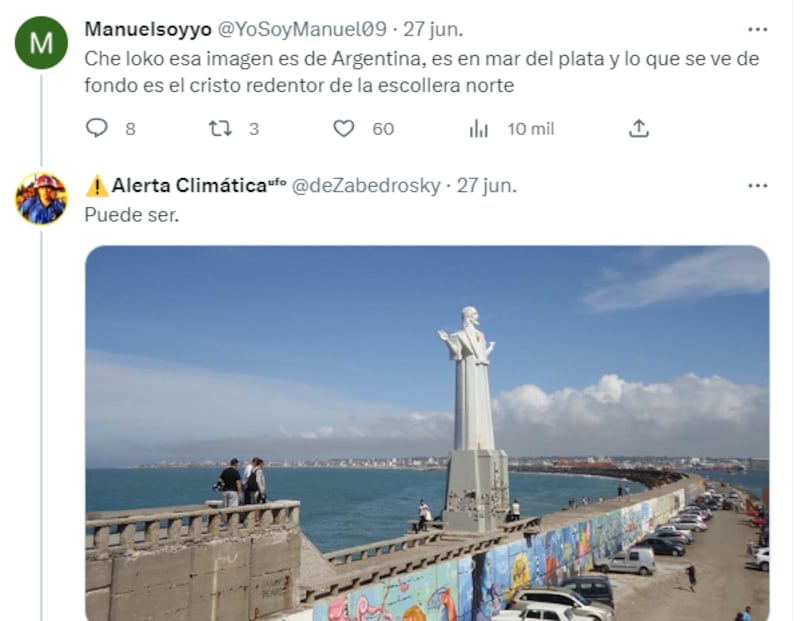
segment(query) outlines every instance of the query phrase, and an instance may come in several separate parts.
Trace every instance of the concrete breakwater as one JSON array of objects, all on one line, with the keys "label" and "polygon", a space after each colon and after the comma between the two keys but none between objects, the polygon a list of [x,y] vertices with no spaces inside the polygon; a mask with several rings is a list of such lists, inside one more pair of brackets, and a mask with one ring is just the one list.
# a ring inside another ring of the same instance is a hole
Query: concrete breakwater
[{"label": "concrete breakwater", "polygon": [[540,533],[506,537],[488,550],[446,561],[363,588],[355,588],[346,593],[329,597],[315,604],[313,609],[283,616],[294,621],[371,621],[399,619],[410,621],[425,621],[430,618],[451,621],[487,621],[502,608],[515,590],[530,583],[556,585],[566,576],[584,573],[592,569],[594,555],[608,556],[632,544],[703,490],[699,478],[681,478],[677,482],[634,495],[630,500],[613,500],[543,517]]},{"label": "concrete breakwater", "polygon": [[594,467],[551,466],[509,465],[509,471],[516,472],[523,472],[601,476],[605,477],[625,479],[643,484],[650,489],[678,481],[687,476],[687,475],[674,471],[665,471],[645,469],[612,468]]},{"label": "concrete breakwater", "polygon": [[122,528],[128,535],[116,539],[104,529],[114,529],[114,519],[95,518],[101,546],[87,544],[87,612],[90,620],[199,619],[235,620],[277,617],[300,621],[425,621],[429,618],[451,621],[489,621],[515,589],[526,584],[557,584],[566,576],[590,571],[594,555],[609,555],[630,544],[703,490],[699,479],[690,477],[621,499],[592,504],[542,517],[541,528],[533,528],[532,521],[480,535],[445,531],[407,536],[322,556],[299,529],[299,506],[258,508],[263,514],[243,513],[240,527],[235,519],[229,519],[229,529],[222,531],[213,512],[199,517],[193,536],[173,518],[173,528],[157,528],[151,515],[148,541],[136,541],[131,525]]}]

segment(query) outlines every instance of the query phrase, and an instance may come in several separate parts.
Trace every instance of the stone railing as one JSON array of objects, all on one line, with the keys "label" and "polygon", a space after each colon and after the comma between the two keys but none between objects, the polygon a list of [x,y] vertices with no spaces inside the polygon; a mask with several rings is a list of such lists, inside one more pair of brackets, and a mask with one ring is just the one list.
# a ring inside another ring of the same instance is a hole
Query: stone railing
[{"label": "stone railing", "polygon": [[383,581],[396,576],[406,574],[449,560],[486,551],[507,538],[506,533],[498,532],[481,535],[436,531],[406,536],[401,538],[337,551],[324,555],[337,570],[337,577],[312,587],[306,587],[300,595],[300,604],[312,604],[317,600]]},{"label": "stone railing", "polygon": [[420,546],[432,543],[441,539],[444,531],[433,531],[415,535],[409,535],[402,537],[344,549],[325,554],[324,556],[333,566],[348,565],[368,558],[392,555],[392,553],[401,552]]},{"label": "stone railing", "polygon": [[529,518],[525,517],[515,521],[505,523],[501,525],[501,530],[507,534],[518,532],[522,532],[526,535],[533,535],[538,534],[541,530],[541,526],[542,516],[535,516]]},{"label": "stone railing", "polygon": [[246,505],[230,508],[210,508],[199,505],[158,509],[146,509],[122,512],[103,512],[87,514],[87,526],[86,551],[111,551],[127,549],[143,549],[164,545],[248,534],[253,531],[270,529],[279,526],[299,527],[300,501],[285,500],[260,504]]}]

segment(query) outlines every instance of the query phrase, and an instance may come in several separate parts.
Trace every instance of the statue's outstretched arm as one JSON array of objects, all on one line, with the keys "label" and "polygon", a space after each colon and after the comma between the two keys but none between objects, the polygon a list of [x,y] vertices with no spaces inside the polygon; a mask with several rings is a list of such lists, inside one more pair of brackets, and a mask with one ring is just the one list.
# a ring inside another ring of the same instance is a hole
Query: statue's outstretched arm
[{"label": "statue's outstretched arm", "polygon": [[457,356],[458,352],[458,348],[451,338],[447,332],[443,330],[439,330],[438,333],[440,339],[446,343],[452,355]]},{"label": "statue's outstretched arm", "polygon": [[495,342],[494,341],[490,341],[488,347],[486,351],[487,357],[493,350],[495,346]]}]

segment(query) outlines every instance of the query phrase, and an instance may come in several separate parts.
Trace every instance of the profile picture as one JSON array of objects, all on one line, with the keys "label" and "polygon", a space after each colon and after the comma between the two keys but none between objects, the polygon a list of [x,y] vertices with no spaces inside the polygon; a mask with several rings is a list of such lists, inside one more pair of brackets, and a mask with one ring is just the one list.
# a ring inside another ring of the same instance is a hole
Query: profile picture
[{"label": "profile picture", "polygon": [[66,209],[68,198],[66,187],[55,175],[45,172],[38,172],[24,178],[17,188],[16,193],[16,207],[21,216],[32,224],[43,225],[52,223],[59,219]]}]

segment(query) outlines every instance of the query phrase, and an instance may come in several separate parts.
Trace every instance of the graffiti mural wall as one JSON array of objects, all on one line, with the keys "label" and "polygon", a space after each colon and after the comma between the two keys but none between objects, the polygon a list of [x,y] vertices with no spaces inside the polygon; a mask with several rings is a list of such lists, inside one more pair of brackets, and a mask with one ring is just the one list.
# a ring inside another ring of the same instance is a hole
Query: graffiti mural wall
[{"label": "graffiti mural wall", "polygon": [[592,531],[591,545],[593,556],[603,558],[611,556],[623,548],[622,539],[623,530],[622,513],[620,509],[611,512],[591,519]]},{"label": "graffiti mural wall", "polygon": [[486,552],[447,562],[317,603],[313,610],[313,618],[302,621],[488,621],[502,609],[516,590],[527,585],[558,585],[565,577],[585,573],[593,568],[593,557],[607,557],[632,544],[684,505],[687,490],[680,490],[630,507],[618,508],[589,520],[580,520],[566,527],[550,530],[528,538],[497,546]]},{"label": "graffiti mural wall", "polygon": [[468,559],[443,563],[421,571],[403,575],[388,581],[318,603],[314,608],[313,621],[454,621],[458,618],[456,595],[459,591],[459,569],[462,562]]}]

